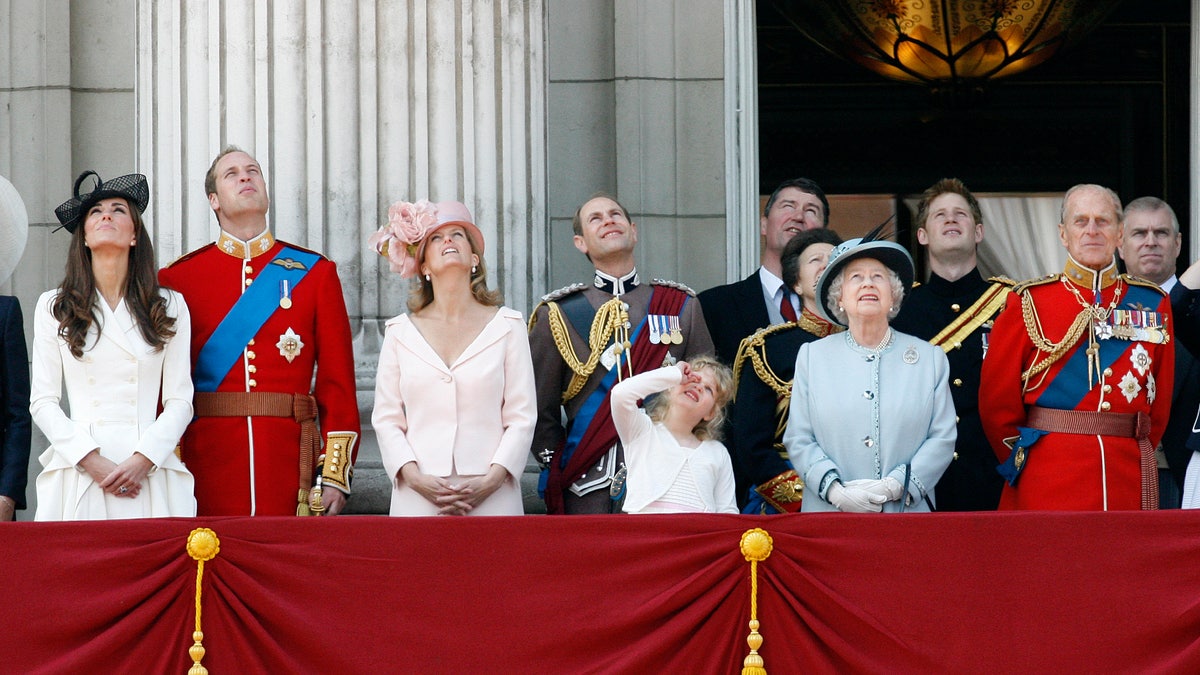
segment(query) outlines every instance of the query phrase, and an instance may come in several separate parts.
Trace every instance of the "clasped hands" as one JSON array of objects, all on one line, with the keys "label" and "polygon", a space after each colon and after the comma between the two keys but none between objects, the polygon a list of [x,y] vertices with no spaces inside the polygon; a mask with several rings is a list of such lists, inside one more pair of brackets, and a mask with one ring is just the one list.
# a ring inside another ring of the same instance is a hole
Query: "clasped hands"
[{"label": "clasped hands", "polygon": [[881,512],[885,502],[900,500],[903,496],[903,488],[896,479],[889,476],[882,479],[861,479],[849,481],[845,483],[835,482],[829,488],[827,492],[828,501],[842,512],[863,513]]},{"label": "clasped hands", "polygon": [[80,461],[79,465],[103,491],[117,497],[136,498],[139,494],[144,480],[153,467],[153,463],[144,455],[136,452],[118,464],[100,454],[99,448],[94,449]]},{"label": "clasped hands", "polygon": [[485,475],[459,478],[453,483],[445,478],[421,472],[414,461],[403,466],[400,472],[400,478],[420,495],[437,507],[439,515],[466,515],[501,486],[507,475],[507,470],[493,463]]}]

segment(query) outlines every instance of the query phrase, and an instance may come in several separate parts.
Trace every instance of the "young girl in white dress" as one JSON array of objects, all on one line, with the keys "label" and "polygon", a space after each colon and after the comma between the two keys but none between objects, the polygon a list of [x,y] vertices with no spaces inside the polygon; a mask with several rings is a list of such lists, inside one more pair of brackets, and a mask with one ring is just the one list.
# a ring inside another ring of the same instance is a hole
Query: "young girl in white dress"
[{"label": "young girl in white dress", "polygon": [[[690,362],[680,362],[625,379],[613,388],[611,399],[613,420],[624,448],[627,469],[626,496],[623,510],[628,513],[682,513],[686,512],[737,513],[733,470],[728,452],[717,436],[732,390],[732,377],[729,368],[709,357],[700,357]],[[638,401],[656,393],[642,409]]]}]

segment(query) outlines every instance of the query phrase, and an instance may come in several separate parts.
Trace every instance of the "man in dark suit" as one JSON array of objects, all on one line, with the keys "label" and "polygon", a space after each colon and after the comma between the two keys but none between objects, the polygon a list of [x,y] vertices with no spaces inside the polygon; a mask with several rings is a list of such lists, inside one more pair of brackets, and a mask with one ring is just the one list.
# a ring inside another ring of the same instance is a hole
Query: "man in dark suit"
[{"label": "man in dark suit", "polygon": [[0,359],[0,521],[15,520],[15,510],[26,508],[25,496],[30,448],[31,421],[29,411],[29,364],[23,330],[22,313],[17,299],[10,296],[0,296]]},{"label": "man in dark suit", "polygon": [[801,231],[828,226],[829,208],[825,193],[815,182],[806,178],[796,178],[781,183],[766,202],[763,215],[760,219],[760,233],[762,240],[759,269],[741,281],[708,289],[698,295],[718,359],[730,365],[736,356],[741,341],[760,328],[796,319],[799,314],[799,298],[783,284],[780,258],[784,247],[793,236]]},{"label": "man in dark suit", "polygon": [[[1175,273],[1177,258],[1181,250],[1181,236],[1177,218],[1169,205],[1156,197],[1141,197],[1130,202],[1125,208],[1124,238],[1118,251],[1129,274],[1154,282],[1170,295],[1173,304],[1185,294],[1186,289],[1178,285]],[[1161,443],[1156,453],[1159,468],[1160,508],[1179,508],[1185,475],[1192,451],[1188,446],[1200,401],[1200,366],[1187,347],[1177,340],[1175,346],[1175,376],[1171,412]]]}]

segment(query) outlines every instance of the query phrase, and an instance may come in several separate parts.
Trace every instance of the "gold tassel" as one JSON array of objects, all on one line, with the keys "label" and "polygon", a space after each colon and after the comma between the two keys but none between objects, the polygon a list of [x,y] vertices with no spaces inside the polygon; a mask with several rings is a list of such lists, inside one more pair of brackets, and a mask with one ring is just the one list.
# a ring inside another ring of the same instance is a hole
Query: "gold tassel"
[{"label": "gold tassel", "polygon": [[740,542],[740,549],[746,560],[750,562],[751,570],[751,617],[749,623],[750,633],[746,639],[751,651],[744,660],[742,675],[767,675],[762,657],[757,653],[764,640],[759,632],[760,623],[757,619],[757,564],[769,557],[773,547],[773,540],[767,532],[759,527],[745,531]]},{"label": "gold tassel", "polygon": [[213,559],[219,552],[219,539],[211,529],[205,528],[197,528],[190,533],[187,540],[186,550],[191,557],[197,561],[195,601],[195,629],[193,634],[194,644],[189,649],[189,654],[193,660],[193,664],[188,671],[188,675],[208,675],[208,670],[201,663],[206,651],[202,643],[203,635],[201,628],[201,612],[202,580],[205,561]]}]

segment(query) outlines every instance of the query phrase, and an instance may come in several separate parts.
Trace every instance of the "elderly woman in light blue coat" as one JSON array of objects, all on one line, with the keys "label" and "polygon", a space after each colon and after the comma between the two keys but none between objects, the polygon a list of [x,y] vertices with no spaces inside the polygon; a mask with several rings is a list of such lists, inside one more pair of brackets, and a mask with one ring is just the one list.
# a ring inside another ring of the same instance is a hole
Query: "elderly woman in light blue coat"
[{"label": "elderly woman in light blue coat", "polygon": [[948,383],[948,361],[943,351],[920,339],[894,330],[890,325],[914,276],[912,258],[900,245],[868,236],[841,244],[831,254],[829,264],[818,281],[817,294],[826,318],[849,329],[802,346],[797,356],[788,427],[783,440],[791,460],[805,483],[802,511],[889,512],[933,510],[933,489],[952,459],[956,437],[955,413]]}]

